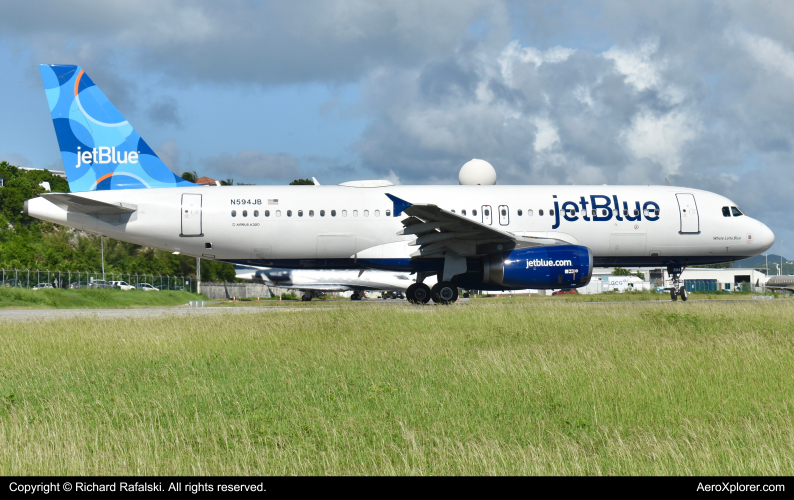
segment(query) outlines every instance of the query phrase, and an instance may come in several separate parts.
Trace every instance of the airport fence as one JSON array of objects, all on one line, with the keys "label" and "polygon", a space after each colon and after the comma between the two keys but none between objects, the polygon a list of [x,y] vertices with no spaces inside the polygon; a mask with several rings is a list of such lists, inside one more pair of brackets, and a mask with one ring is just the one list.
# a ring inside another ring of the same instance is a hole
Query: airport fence
[{"label": "airport fence", "polygon": [[196,281],[189,276],[128,273],[105,273],[93,271],[72,271],[28,269],[0,269],[1,282],[3,286],[27,288],[31,289],[52,288],[71,289],[86,288],[113,288],[111,282],[122,281],[139,289],[145,289],[147,285],[160,290],[181,290],[195,292]]}]

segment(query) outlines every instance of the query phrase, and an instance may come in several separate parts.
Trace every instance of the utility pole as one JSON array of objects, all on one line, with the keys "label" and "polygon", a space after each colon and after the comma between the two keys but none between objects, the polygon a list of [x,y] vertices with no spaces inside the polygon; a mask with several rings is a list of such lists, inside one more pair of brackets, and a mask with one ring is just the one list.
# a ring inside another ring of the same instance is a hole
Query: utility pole
[{"label": "utility pole", "polygon": [[196,294],[201,293],[200,286],[201,281],[200,270],[200,257],[196,257]]},{"label": "utility pole", "polygon": [[100,235],[101,246],[102,266],[103,282],[105,279],[105,275],[104,254],[104,237]]}]

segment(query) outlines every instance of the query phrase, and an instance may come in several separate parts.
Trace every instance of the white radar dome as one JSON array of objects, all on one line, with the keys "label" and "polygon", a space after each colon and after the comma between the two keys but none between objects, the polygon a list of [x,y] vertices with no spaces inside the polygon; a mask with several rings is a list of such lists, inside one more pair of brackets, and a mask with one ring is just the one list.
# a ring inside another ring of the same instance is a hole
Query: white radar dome
[{"label": "white radar dome", "polygon": [[497,180],[497,175],[493,166],[486,161],[479,159],[473,159],[463,165],[459,173],[459,185],[494,185]]}]

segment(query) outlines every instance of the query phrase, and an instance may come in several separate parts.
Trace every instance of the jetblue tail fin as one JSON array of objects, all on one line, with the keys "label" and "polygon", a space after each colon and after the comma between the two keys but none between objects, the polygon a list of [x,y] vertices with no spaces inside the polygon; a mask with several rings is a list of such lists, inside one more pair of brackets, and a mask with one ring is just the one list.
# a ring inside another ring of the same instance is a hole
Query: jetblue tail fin
[{"label": "jetblue tail fin", "polygon": [[69,185],[71,192],[186,186],[193,186],[193,184],[177,176],[168,168],[111,103],[81,68],[74,65],[39,65]]}]

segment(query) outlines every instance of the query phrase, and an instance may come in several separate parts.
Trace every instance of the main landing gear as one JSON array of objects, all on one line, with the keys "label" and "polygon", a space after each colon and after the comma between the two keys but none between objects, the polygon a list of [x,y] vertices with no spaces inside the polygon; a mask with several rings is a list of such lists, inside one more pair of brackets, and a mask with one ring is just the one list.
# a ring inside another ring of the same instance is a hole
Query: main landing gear
[{"label": "main landing gear", "polygon": [[350,299],[354,301],[362,300],[362,294],[357,291],[354,291],[351,295]]},{"label": "main landing gear", "polygon": [[423,283],[415,283],[410,285],[406,291],[406,296],[408,301],[415,304],[424,304],[428,303],[431,298],[431,290],[428,286]]},{"label": "main landing gear", "polygon": [[407,299],[411,302],[417,304],[427,304],[431,299],[438,304],[450,304],[455,302],[458,298],[458,291],[456,286],[449,282],[440,282],[433,286],[432,289],[423,283],[417,283],[410,285],[406,291]]},{"label": "main landing gear", "polygon": [[450,304],[455,302],[458,298],[458,288],[449,282],[438,282],[431,290],[431,295],[434,302],[438,304]]},{"label": "main landing gear", "polygon": [[684,269],[684,267],[676,266],[670,264],[667,269],[668,273],[672,278],[672,287],[670,291],[671,300],[676,302],[679,296],[683,301],[687,301],[687,292],[685,286],[681,283],[680,276]]}]

